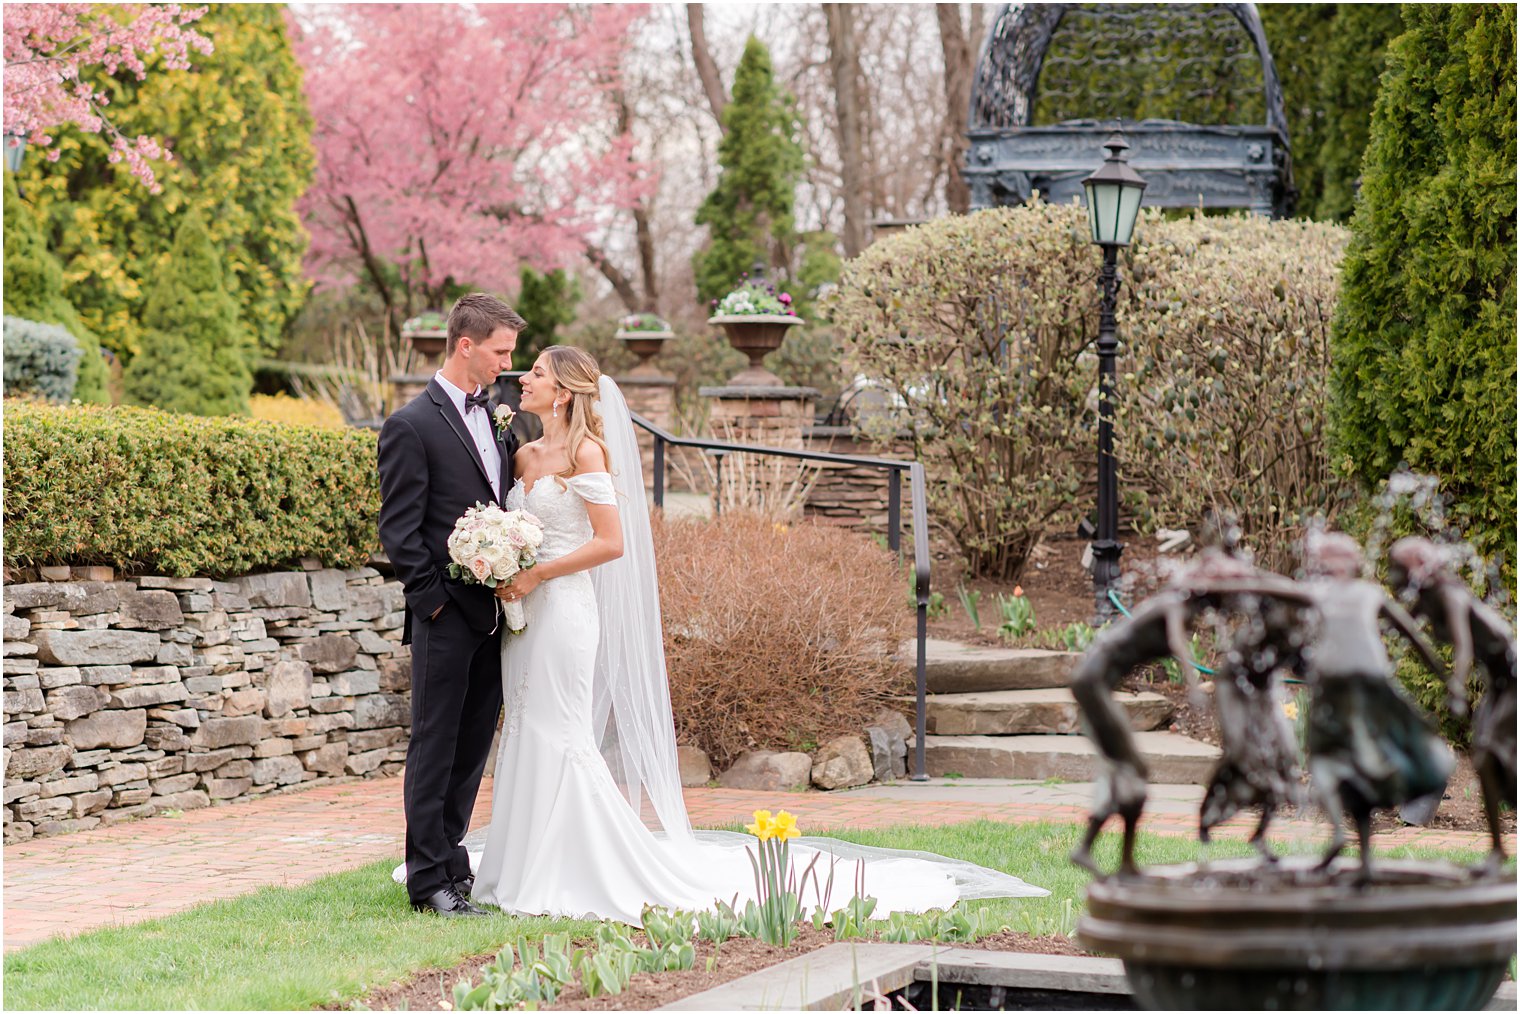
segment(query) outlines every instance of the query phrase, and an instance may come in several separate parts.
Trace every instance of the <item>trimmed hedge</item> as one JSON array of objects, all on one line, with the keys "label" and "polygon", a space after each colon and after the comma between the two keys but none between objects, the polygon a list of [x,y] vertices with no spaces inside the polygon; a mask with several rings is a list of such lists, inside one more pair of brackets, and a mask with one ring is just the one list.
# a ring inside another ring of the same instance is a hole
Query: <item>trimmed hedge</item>
[{"label": "trimmed hedge", "polygon": [[65,407],[10,401],[4,405],[5,560],[13,565],[109,564],[127,571],[144,570],[172,576],[231,575],[290,565],[308,556],[339,567],[362,566],[379,546],[377,527],[379,500],[375,434],[366,430],[297,426],[245,420],[217,419],[129,408]]}]

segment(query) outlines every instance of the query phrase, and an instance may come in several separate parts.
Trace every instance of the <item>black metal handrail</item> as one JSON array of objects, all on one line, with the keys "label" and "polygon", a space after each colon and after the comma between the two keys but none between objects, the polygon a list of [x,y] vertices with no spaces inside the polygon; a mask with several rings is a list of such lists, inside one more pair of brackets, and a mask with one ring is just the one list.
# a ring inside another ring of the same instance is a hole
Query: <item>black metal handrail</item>
[{"label": "black metal handrail", "polygon": [[[916,691],[914,781],[927,780],[925,761],[927,611],[930,593],[930,563],[927,528],[927,502],[924,471],[920,462],[884,458],[782,448],[689,437],[677,437],[636,413],[630,412],[632,421],[654,437],[653,474],[653,496],[656,507],[664,507],[666,445],[695,448],[713,454],[716,459],[716,482],[721,491],[722,458],[733,453],[757,454],[879,469],[888,472],[888,546],[901,557],[901,474],[906,472],[909,480],[914,554],[914,582],[916,609]],[[714,511],[721,512],[721,495],[714,497]]]}]

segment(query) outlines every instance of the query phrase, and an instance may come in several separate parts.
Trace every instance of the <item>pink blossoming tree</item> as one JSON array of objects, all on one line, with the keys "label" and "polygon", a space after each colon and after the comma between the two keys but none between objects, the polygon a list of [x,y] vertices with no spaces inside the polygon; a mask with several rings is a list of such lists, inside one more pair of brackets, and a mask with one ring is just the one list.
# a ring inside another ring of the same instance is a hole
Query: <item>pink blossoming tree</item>
[{"label": "pink blossoming tree", "polygon": [[[205,13],[206,7],[188,8],[178,4],[7,3],[3,26],[5,79],[3,112],[4,132],[26,138],[32,144],[48,148],[54,140],[47,132],[63,124],[73,124],[87,133],[106,133],[112,137],[111,161],[125,166],[156,194],[159,188],[148,160],[172,158],[156,139],[145,134],[130,139],[115,128],[106,115],[107,96],[90,80],[98,71],[110,76],[125,70],[141,80],[147,76],[149,59],[158,56],[166,70],[189,68],[191,50],[207,55],[213,50],[209,39],[188,27]],[[57,159],[58,149],[50,149],[48,158]]]},{"label": "pink blossoming tree", "polygon": [[515,284],[521,265],[556,268],[585,252],[596,231],[652,188],[650,169],[632,158],[632,139],[618,128],[614,101],[630,24],[644,12],[638,7],[610,5],[335,5],[307,10],[295,48],[303,64],[318,156],[317,179],[301,205],[311,235],[310,264],[319,281],[341,285],[358,281],[378,292],[393,326],[427,305],[442,305],[450,285],[470,284],[505,292]]}]

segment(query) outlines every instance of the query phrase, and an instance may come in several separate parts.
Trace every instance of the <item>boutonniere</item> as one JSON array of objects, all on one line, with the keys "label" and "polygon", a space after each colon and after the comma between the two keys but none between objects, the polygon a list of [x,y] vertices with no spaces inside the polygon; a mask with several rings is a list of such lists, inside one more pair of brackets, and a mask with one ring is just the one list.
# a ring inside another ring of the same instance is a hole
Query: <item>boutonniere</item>
[{"label": "boutonniere", "polygon": [[508,430],[515,416],[515,412],[505,405],[498,405],[494,412],[494,419],[497,430],[499,436],[504,436]]}]

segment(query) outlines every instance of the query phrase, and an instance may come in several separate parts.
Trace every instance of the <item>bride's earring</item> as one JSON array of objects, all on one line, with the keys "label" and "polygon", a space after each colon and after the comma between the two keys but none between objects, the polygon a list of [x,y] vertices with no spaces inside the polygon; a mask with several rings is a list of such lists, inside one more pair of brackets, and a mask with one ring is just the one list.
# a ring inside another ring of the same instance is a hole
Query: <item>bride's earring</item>
[{"label": "bride's earring", "polygon": [[558,405],[556,401],[553,405],[551,413],[551,418],[557,418],[557,409]]}]

